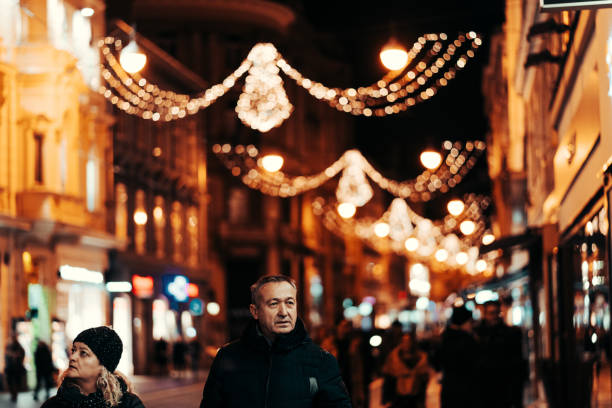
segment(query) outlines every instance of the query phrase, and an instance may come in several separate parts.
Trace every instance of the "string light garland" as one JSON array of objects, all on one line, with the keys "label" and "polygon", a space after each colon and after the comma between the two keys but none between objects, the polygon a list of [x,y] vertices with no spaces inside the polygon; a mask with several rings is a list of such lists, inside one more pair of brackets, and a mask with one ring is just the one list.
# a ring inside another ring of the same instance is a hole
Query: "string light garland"
[{"label": "string light garland", "polygon": [[231,89],[244,74],[248,72],[242,92],[237,102],[236,111],[242,122],[254,129],[265,132],[279,125],[289,117],[293,108],[288,99],[280,75],[281,71],[316,98],[341,111],[355,115],[372,116],[383,116],[399,113],[418,103],[429,99],[456,76],[456,72],[464,67],[482,43],[481,38],[474,32],[459,35],[454,41],[449,40],[447,34],[429,34],[419,37],[409,52],[409,62],[403,70],[390,72],[374,84],[365,87],[341,89],[329,87],[305,77],[288,63],[271,43],[257,43],[238,68],[220,83],[212,86],[198,95],[192,96],[161,89],[138,74],[125,72],[116,56],[120,53],[124,45],[122,41],[110,36],[98,42],[103,57],[102,76],[106,84],[99,87],[99,93],[124,112],[154,121],[169,121],[183,118],[209,106]]},{"label": "string light garland", "polygon": [[291,177],[280,171],[268,173],[257,165],[259,153],[258,149],[252,145],[245,146],[241,145],[234,147],[228,144],[213,146],[212,151],[218,155],[233,175],[241,177],[243,183],[268,195],[284,197],[293,196],[318,187],[342,172],[336,193],[339,202],[347,202],[359,207],[368,202],[372,196],[372,190],[367,180],[366,175],[381,188],[397,197],[419,202],[431,200],[436,192],[446,193],[459,184],[474,165],[486,147],[483,141],[469,141],[465,143],[445,141],[442,147],[446,153],[444,162],[434,171],[426,170],[414,179],[400,182],[385,177],[371,165],[357,149],[347,150],[341,157],[320,173],[308,176]]},{"label": "string light garland", "polygon": [[[444,268],[463,268],[467,273],[476,274],[491,268],[487,261],[479,258],[478,244],[481,237],[489,232],[484,228],[485,223],[483,213],[490,203],[490,198],[471,194],[464,196],[470,210],[457,217],[449,216],[455,221],[451,223],[448,216],[442,221],[433,221],[414,212],[403,199],[395,198],[386,212],[379,218],[365,217],[357,219],[339,217],[335,203],[327,203],[320,197],[313,201],[313,212],[322,218],[323,225],[338,236],[353,236],[362,240],[379,252],[384,253],[391,251],[417,261]],[[467,237],[459,232],[460,222],[468,220],[480,227]],[[486,262],[483,269],[482,262]]]}]

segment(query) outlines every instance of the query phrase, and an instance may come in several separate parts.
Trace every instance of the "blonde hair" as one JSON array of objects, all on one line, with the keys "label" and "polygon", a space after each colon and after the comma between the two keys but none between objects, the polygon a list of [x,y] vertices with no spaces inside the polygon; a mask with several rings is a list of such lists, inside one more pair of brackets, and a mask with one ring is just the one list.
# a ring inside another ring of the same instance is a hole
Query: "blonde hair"
[{"label": "blonde hair", "polygon": [[[123,393],[119,379],[120,378],[124,381],[127,387],[127,392],[133,392],[133,387],[131,383],[124,374],[118,371],[112,373],[102,365],[101,372],[96,382],[96,388],[101,391],[104,401],[111,407],[116,407],[120,403]],[[70,379],[66,379],[67,369],[59,377],[58,382],[60,385],[64,383],[64,380],[68,381],[70,386],[76,387],[80,389],[76,383]]]}]

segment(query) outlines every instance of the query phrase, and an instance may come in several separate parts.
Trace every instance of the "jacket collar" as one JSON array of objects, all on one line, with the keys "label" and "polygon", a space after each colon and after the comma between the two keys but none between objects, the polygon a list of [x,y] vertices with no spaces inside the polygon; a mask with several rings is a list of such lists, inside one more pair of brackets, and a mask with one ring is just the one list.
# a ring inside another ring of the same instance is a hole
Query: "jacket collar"
[{"label": "jacket collar", "polygon": [[251,319],[244,332],[242,338],[248,345],[257,349],[276,352],[286,352],[295,348],[304,343],[311,342],[310,338],[301,319],[297,318],[294,329],[290,332],[286,334],[278,334],[272,344],[270,345],[257,326],[258,322],[254,319]]}]

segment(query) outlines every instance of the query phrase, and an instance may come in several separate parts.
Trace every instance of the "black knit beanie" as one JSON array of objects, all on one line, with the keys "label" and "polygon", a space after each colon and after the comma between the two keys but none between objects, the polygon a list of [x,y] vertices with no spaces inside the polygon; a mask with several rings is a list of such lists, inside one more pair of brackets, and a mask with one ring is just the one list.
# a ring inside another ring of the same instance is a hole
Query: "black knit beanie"
[{"label": "black knit beanie", "polygon": [[111,328],[104,326],[99,326],[101,327],[90,328],[83,331],[74,339],[73,343],[80,342],[87,345],[97,357],[102,365],[108,369],[111,373],[114,372],[120,360],[123,348],[123,345],[121,340],[117,333]]}]

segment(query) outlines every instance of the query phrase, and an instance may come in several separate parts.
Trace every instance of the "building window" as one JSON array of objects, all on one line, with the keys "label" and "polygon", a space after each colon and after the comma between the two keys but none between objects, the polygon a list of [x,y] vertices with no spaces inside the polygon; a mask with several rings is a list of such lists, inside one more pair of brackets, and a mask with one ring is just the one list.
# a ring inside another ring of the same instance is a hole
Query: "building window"
[{"label": "building window", "polygon": [[163,197],[159,196],[155,196],[155,206],[153,210],[154,224],[154,228],[156,251],[156,257],[160,258],[164,258],[165,254],[165,238],[166,216],[165,203]]},{"label": "building window", "polygon": [[146,232],[147,216],[145,199],[146,199],[144,191],[138,190],[135,196],[134,225],[134,244],[135,252],[140,255],[145,254],[146,250]]},{"label": "building window", "polygon": [[34,179],[36,183],[41,184],[43,183],[43,135],[40,133],[34,133],[34,152],[35,156],[34,167]]},{"label": "building window", "polygon": [[189,253],[187,258],[189,266],[196,266],[198,263],[198,251],[199,247],[198,236],[198,222],[197,207],[189,207],[187,214],[187,232],[189,241],[188,248]]},{"label": "building window", "polygon": [[115,234],[118,239],[127,239],[127,219],[128,215],[127,208],[127,201],[128,197],[126,188],[124,184],[118,183],[115,188],[116,203],[115,214]]},{"label": "building window", "polygon": [[171,221],[171,225],[173,245],[173,260],[176,262],[182,262],[184,257],[183,252],[183,209],[181,203],[175,201],[172,205]]},{"label": "building window", "polygon": [[248,218],[248,192],[243,188],[239,187],[235,187],[230,189],[229,194],[228,206],[228,210],[229,222],[233,224],[238,224],[246,222]]}]

